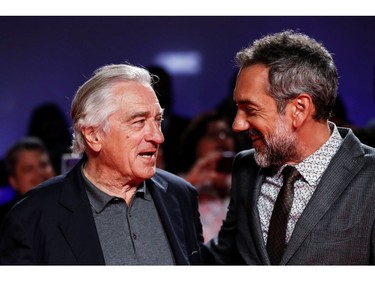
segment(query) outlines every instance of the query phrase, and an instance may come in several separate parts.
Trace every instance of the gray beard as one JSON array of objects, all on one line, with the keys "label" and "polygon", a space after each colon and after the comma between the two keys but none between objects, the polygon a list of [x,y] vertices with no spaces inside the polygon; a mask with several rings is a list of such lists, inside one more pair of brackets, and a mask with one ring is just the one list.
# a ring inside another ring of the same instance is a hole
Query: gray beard
[{"label": "gray beard", "polygon": [[281,166],[289,161],[294,159],[298,159],[297,145],[298,145],[297,139],[295,135],[287,129],[284,121],[280,118],[275,131],[272,135],[270,135],[267,141],[264,137],[265,144],[265,148],[264,152],[256,151],[255,156],[255,160],[258,165],[263,168],[271,166]]}]

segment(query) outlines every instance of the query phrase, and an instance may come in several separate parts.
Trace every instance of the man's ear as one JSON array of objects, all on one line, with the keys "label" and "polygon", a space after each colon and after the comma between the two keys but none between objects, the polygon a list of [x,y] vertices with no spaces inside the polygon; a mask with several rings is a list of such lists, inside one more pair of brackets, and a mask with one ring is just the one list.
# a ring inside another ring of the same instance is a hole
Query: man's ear
[{"label": "man's ear", "polygon": [[85,127],[81,129],[82,133],[87,144],[90,148],[92,150],[96,152],[99,152],[101,149],[101,137],[99,133],[97,128],[91,126],[89,127]]},{"label": "man's ear", "polygon": [[293,126],[296,128],[300,127],[308,118],[312,116],[314,109],[313,103],[311,98],[309,94],[304,93],[302,93],[296,97],[291,103],[292,103],[292,110]]}]

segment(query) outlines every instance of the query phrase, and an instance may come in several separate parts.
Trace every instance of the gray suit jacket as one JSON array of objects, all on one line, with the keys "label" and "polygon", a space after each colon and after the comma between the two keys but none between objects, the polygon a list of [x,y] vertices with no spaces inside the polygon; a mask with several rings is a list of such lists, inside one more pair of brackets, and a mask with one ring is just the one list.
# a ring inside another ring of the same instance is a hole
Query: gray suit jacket
[{"label": "gray suit jacket", "polygon": [[[301,265],[318,265],[333,264],[338,265],[361,264],[375,264],[375,149],[362,144],[349,129],[339,128],[340,133],[344,139],[342,145],[332,160],[324,174],[317,188],[296,225],[280,264]],[[208,244],[210,261],[219,264],[241,264],[266,265],[270,263],[262,235],[257,204],[261,186],[264,180],[267,171],[256,165],[254,158],[254,150],[248,150],[238,154],[234,162],[231,200],[228,212],[217,240],[213,240]]]}]

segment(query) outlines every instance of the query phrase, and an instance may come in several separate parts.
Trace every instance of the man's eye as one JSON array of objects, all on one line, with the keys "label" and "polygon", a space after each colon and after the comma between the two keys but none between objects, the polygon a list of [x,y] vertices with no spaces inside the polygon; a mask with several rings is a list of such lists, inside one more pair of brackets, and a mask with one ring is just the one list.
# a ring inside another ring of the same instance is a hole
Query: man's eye
[{"label": "man's eye", "polygon": [[256,111],[255,109],[250,107],[246,107],[245,110],[245,112],[249,115],[253,115],[257,112]]},{"label": "man's eye", "polygon": [[141,119],[139,120],[135,120],[133,123],[133,125],[137,126],[141,126],[145,123],[145,119]]}]

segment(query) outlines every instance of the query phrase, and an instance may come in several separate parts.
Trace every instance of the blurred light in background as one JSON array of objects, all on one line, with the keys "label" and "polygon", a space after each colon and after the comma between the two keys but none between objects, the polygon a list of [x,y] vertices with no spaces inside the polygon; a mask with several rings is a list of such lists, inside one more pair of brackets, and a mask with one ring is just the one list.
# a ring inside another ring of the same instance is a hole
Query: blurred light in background
[{"label": "blurred light in background", "polygon": [[163,52],[158,54],[155,58],[155,63],[163,67],[172,75],[195,75],[199,74],[201,70],[202,60],[201,54],[199,52],[195,51],[178,52],[174,51]]}]

